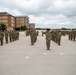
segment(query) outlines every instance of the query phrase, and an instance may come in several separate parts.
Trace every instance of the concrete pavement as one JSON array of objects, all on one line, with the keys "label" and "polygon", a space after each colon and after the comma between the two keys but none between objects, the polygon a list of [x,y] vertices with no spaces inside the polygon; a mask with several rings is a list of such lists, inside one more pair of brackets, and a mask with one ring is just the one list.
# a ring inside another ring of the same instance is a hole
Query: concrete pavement
[{"label": "concrete pavement", "polygon": [[38,37],[38,39],[34,46],[31,46],[30,43],[30,39],[29,35],[27,38],[24,32],[21,32],[20,35],[20,40],[7,44],[4,44],[4,46],[0,46],[0,75],[76,75],[76,40],[75,42],[71,41],[69,41],[67,36],[64,36],[62,37],[61,46],[59,46],[55,43],[51,41],[51,50],[49,51],[46,50],[45,39],[45,35],[43,38],[41,35],[41,31],[40,34]]}]

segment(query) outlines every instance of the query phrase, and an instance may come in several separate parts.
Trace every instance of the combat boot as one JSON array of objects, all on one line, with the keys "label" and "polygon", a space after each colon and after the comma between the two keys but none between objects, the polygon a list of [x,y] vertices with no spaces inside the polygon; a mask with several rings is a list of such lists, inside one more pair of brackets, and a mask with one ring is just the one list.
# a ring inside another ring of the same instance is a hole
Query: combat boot
[{"label": "combat boot", "polygon": [[47,48],[47,50],[50,50],[50,48]]},{"label": "combat boot", "polygon": [[35,45],[33,43],[30,45]]}]

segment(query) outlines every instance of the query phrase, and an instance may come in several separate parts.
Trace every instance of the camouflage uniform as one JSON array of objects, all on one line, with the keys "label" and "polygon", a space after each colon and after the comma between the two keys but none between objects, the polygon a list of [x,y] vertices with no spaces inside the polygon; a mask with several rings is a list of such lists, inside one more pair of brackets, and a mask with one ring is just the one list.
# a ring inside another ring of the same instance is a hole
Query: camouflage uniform
[{"label": "camouflage uniform", "polygon": [[19,31],[17,31],[17,40],[19,40]]},{"label": "camouflage uniform", "polygon": [[39,35],[39,31],[37,31],[37,37]]},{"label": "camouflage uniform", "polygon": [[4,34],[1,30],[0,32],[0,42],[2,46],[3,44]]},{"label": "camouflage uniform", "polygon": [[30,32],[30,30],[26,30],[26,36],[28,36]]},{"label": "camouflage uniform", "polygon": [[12,41],[12,31],[9,31],[9,37],[11,43]]},{"label": "camouflage uniform", "polygon": [[68,34],[68,39],[71,40],[71,31],[69,31]]},{"label": "camouflage uniform", "polygon": [[35,41],[35,31],[32,29],[30,32],[31,44],[32,45],[34,45]]},{"label": "camouflage uniform", "polygon": [[50,50],[50,44],[51,38],[51,34],[48,30],[45,35],[46,35],[46,44],[47,50]]},{"label": "camouflage uniform", "polygon": [[42,38],[43,36],[43,30],[42,32]]},{"label": "camouflage uniform", "polygon": [[15,41],[15,31],[13,29],[12,34],[12,41]]},{"label": "camouflage uniform", "polygon": [[38,41],[37,40],[38,33],[35,31],[34,30],[35,37],[34,42]]},{"label": "camouflage uniform", "polygon": [[73,35],[72,30],[70,34],[71,36],[71,42],[73,39]]},{"label": "camouflage uniform", "polygon": [[75,41],[76,33],[73,29],[72,33],[73,35],[73,41]]},{"label": "camouflage uniform", "polygon": [[8,42],[8,31],[5,31],[5,38],[7,44]]},{"label": "camouflage uniform", "polygon": [[58,31],[57,36],[57,41],[58,45],[60,45],[61,39],[61,33],[62,32]]}]

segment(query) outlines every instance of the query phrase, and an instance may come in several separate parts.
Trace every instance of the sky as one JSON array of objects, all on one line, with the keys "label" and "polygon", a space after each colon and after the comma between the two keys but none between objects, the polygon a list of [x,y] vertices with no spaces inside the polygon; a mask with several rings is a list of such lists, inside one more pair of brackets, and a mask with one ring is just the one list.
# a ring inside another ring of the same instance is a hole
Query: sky
[{"label": "sky", "polygon": [[35,23],[37,29],[38,28],[76,28],[76,0],[0,0],[0,12],[8,12],[10,14],[14,16],[28,16],[29,18],[29,22],[31,23]]}]

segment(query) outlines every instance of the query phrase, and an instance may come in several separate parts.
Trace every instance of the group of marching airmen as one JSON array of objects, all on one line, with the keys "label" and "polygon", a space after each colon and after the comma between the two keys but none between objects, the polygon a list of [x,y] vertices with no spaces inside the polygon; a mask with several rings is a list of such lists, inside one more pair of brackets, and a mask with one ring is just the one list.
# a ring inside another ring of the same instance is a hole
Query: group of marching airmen
[{"label": "group of marching airmen", "polygon": [[62,34],[60,30],[56,30],[50,31],[50,29],[47,29],[44,33],[42,30],[42,38],[45,33],[46,37],[46,44],[47,50],[50,50],[50,42],[51,40],[55,42],[59,45],[60,45],[61,40],[61,36]]},{"label": "group of marching airmen", "polygon": [[[51,40],[55,42],[59,45],[61,45],[61,36],[64,35],[62,36],[68,35],[68,39],[72,41],[75,41],[76,37],[76,31],[74,30],[68,30],[66,31],[62,30],[64,31],[60,30],[54,30],[46,29],[46,31],[42,31],[44,30],[40,31],[42,32],[42,37],[43,37],[45,33],[46,44],[47,50],[50,50],[50,46]],[[4,41],[4,37],[5,39],[5,43],[8,44],[9,42],[13,42],[14,41],[19,40],[19,31],[15,31],[15,30],[10,31],[4,30],[6,31],[0,31],[0,44],[3,45]],[[39,35],[39,31],[37,31],[34,29],[29,29],[27,30],[26,31],[26,36],[29,36],[30,34],[31,45],[34,45],[37,40],[37,36]]]},{"label": "group of marching airmen", "polygon": [[19,40],[19,32],[14,30],[9,31],[5,30],[5,31],[0,30],[0,45],[3,45],[4,44],[4,40],[5,38],[5,43],[8,44],[10,42],[15,42],[13,41]]},{"label": "group of marching airmen", "polygon": [[39,35],[39,32],[34,29],[30,29],[26,31],[26,36],[30,35],[31,43],[31,45],[34,45],[37,40],[37,36]]},{"label": "group of marching airmen", "polygon": [[[66,30],[68,31],[62,30],[64,31],[60,30],[54,30],[46,29],[46,31],[42,31],[44,30],[40,31],[42,32],[42,37],[43,37],[45,33],[46,44],[47,50],[50,50],[50,46],[51,40],[55,42],[59,45],[61,45],[61,36],[69,35],[68,36],[69,40],[71,40],[75,41],[76,37],[76,31],[74,30],[68,30],[70,31]],[[31,45],[35,45],[33,44],[37,41],[37,37],[39,34],[39,32],[34,29],[30,29],[26,31],[26,36],[30,35],[31,43]]]},{"label": "group of marching airmen", "polygon": [[[61,37],[62,33],[61,35],[61,31],[50,31],[50,29],[47,29],[44,33],[42,30],[42,37],[45,33],[46,39],[45,37],[46,41],[46,44],[47,50],[50,50],[50,41],[52,40],[57,43],[59,44],[57,45],[60,45]],[[30,35],[31,45],[34,45],[37,40],[37,36],[39,35],[39,32],[34,29],[30,29],[26,31],[26,36]]]},{"label": "group of marching airmen", "polygon": [[[62,34],[60,30],[52,30],[54,31],[50,31],[51,35],[51,40],[55,42],[59,45],[60,45],[61,37]],[[42,37],[43,35],[44,34],[46,33],[42,31]]]},{"label": "group of marching airmen", "polygon": [[68,39],[72,41],[75,41],[76,37],[76,31],[74,30],[72,30],[68,32]]}]

